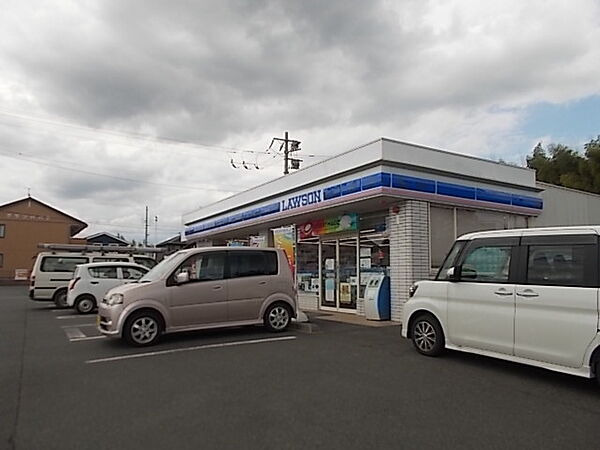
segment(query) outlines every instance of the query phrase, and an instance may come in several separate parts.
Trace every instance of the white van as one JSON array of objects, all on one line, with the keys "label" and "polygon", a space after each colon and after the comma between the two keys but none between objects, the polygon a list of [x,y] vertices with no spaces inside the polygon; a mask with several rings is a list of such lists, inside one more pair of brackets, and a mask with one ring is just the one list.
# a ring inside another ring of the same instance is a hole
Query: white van
[{"label": "white van", "polygon": [[434,281],[419,281],[410,290],[410,297],[404,307],[402,336],[411,339],[417,351],[428,356],[436,356],[446,348],[499,358],[584,377],[600,379],[599,289],[600,285],[600,226],[523,229],[474,233],[460,237],[451,249]]},{"label": "white van", "polygon": [[30,278],[29,296],[32,300],[43,301],[53,301],[58,308],[67,308],[67,285],[71,279],[77,265],[95,262],[133,262],[151,268],[157,263],[154,259],[145,255],[131,255],[126,253],[94,252],[43,252],[39,253],[33,266]]}]

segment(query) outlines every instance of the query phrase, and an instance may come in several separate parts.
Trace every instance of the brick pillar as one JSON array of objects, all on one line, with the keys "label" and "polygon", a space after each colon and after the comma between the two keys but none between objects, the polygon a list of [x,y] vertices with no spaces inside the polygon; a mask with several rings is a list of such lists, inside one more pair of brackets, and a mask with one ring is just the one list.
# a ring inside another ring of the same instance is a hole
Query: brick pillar
[{"label": "brick pillar", "polygon": [[390,264],[391,286],[391,320],[401,322],[403,305],[408,298],[408,291],[413,282],[430,278],[429,227],[428,206],[427,202],[412,200],[403,200],[389,210],[390,238]]}]

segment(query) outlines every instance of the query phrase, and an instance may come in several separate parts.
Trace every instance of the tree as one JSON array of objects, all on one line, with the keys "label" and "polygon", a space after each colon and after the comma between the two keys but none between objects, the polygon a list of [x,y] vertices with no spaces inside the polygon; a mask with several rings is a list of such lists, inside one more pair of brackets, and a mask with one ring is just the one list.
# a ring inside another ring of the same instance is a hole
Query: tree
[{"label": "tree", "polygon": [[547,182],[557,184],[559,180],[554,175],[551,169],[551,161],[546,154],[546,152],[543,148],[541,142],[539,142],[532,151],[532,156],[528,156],[526,160],[527,162],[527,167],[535,169],[538,180]]},{"label": "tree", "polygon": [[584,155],[562,144],[550,144],[546,151],[539,142],[532,151],[532,155],[527,157],[527,167],[531,168],[536,170],[536,178],[540,181],[567,187],[596,193],[600,193],[600,136],[584,145],[585,153]]}]

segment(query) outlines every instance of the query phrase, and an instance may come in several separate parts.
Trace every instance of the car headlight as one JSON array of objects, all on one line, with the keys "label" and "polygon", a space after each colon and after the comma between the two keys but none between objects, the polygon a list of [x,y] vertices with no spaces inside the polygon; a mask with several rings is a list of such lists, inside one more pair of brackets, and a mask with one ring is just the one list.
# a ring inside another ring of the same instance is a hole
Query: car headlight
[{"label": "car headlight", "polygon": [[110,306],[123,303],[123,298],[124,298],[123,294],[118,293],[114,293],[109,296],[106,303]]}]

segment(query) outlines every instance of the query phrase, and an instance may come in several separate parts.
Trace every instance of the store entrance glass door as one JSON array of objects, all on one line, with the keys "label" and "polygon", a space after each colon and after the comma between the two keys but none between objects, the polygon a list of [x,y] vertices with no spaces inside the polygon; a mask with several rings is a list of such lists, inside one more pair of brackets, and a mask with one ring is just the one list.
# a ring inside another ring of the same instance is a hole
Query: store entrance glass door
[{"label": "store entrance glass door", "polygon": [[331,241],[321,241],[321,299],[320,301],[321,307],[330,308],[337,308],[337,286],[338,282],[337,277],[337,243],[336,239]]},{"label": "store entrance glass door", "polygon": [[358,275],[357,271],[358,237],[351,237],[350,238],[323,240],[321,242],[321,295],[320,304],[323,309],[350,312],[355,312],[356,308],[358,292]]}]

